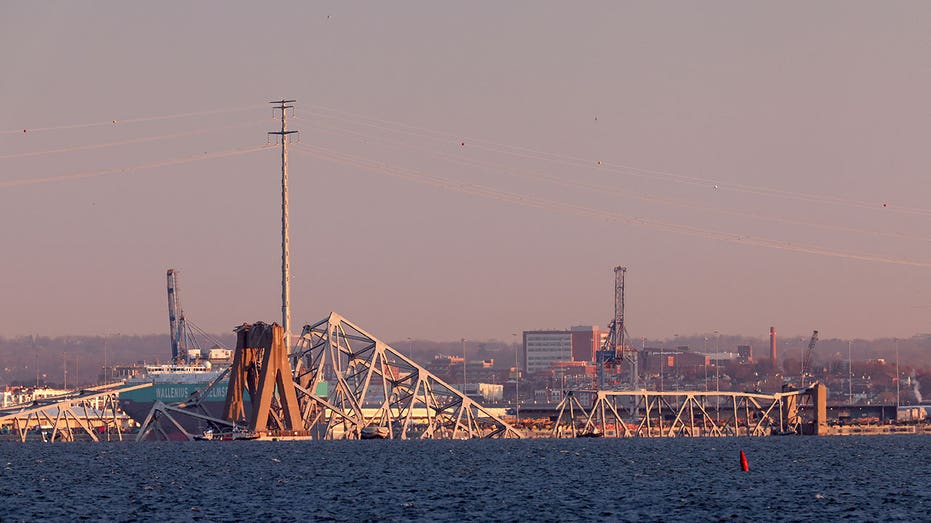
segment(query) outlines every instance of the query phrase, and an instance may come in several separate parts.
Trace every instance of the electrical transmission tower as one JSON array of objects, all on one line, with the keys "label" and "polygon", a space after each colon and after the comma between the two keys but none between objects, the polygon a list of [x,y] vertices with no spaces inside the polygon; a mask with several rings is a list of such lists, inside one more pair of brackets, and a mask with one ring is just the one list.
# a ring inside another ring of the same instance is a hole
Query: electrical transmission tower
[{"label": "electrical transmission tower", "polygon": [[287,104],[296,102],[296,100],[282,100],[268,102],[274,105],[273,111],[280,111],[281,121],[280,131],[268,132],[269,135],[280,136],[281,154],[282,217],[282,324],[284,331],[285,346],[290,350],[291,332],[290,289],[289,240],[288,189],[287,156],[288,135],[299,132],[287,129],[287,110],[295,106]]}]

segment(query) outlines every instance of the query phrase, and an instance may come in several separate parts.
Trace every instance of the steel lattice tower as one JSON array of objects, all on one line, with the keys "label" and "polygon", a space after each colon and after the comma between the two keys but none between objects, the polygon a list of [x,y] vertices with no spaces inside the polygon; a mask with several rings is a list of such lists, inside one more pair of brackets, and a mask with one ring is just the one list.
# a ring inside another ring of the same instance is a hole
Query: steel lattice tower
[{"label": "steel lattice tower", "polygon": [[619,266],[614,268],[615,276],[615,311],[613,323],[615,327],[612,331],[613,338],[611,342],[615,350],[615,356],[618,356],[624,350],[625,344],[626,330],[624,320],[625,292],[624,287],[625,276],[627,268]]},{"label": "steel lattice tower", "polygon": [[287,110],[295,107],[289,104],[297,100],[281,100],[268,102],[275,105],[274,110],[281,110],[281,126],[280,131],[268,132],[269,135],[281,136],[281,153],[282,229],[282,324],[284,331],[285,346],[290,348],[291,336],[290,283],[289,246],[288,184],[287,157],[288,135],[299,132],[287,129]]}]

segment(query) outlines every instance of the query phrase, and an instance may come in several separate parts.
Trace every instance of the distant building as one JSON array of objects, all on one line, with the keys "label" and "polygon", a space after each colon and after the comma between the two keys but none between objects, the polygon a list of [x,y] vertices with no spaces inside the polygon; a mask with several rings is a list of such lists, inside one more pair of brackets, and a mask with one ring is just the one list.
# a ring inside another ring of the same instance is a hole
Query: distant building
[{"label": "distant building", "polygon": [[732,352],[715,352],[707,354],[709,363],[714,364],[723,364],[734,360],[737,358],[737,354]]},{"label": "distant building", "polygon": [[483,399],[485,401],[497,402],[503,400],[503,384],[498,384],[478,383],[478,390],[479,394]]},{"label": "distant building", "polygon": [[663,369],[674,367],[675,363],[674,356],[675,350],[669,349],[650,347],[644,347],[639,354],[640,371],[646,374],[658,374]]},{"label": "distant building", "polygon": [[46,387],[42,388],[32,388],[17,386],[13,387],[5,386],[4,390],[0,391],[0,407],[7,407],[15,405],[23,405],[31,403],[37,400],[59,396],[69,393],[72,391],[61,389],[54,389]]},{"label": "distant building", "polygon": [[674,356],[674,363],[677,368],[683,369],[691,367],[701,367],[706,365],[709,363],[709,359],[707,355],[702,353],[691,352],[687,346],[679,347],[679,351]]},{"label": "distant building", "polygon": [[566,330],[560,331],[523,331],[523,343],[524,367],[527,373],[531,374],[548,369],[553,362],[562,361],[571,361],[572,355],[572,339],[571,332]]},{"label": "distant building", "polygon": [[690,367],[698,367],[707,365],[710,361],[710,357],[702,353],[691,352],[688,346],[680,346],[675,349],[653,348],[647,347],[640,352],[640,360],[642,372],[656,374],[662,372],[666,373],[673,369],[673,372],[683,370]]},{"label": "distant building", "polygon": [[552,363],[550,369],[559,375],[570,376],[595,376],[597,372],[597,368],[593,363],[582,361],[561,361]]},{"label": "distant building", "polygon": [[579,362],[592,362],[596,361],[595,353],[600,347],[601,339],[598,326],[574,326],[570,328],[571,336],[571,351],[572,361]]},{"label": "distant building", "polygon": [[753,350],[751,345],[737,345],[737,352],[738,356],[737,361],[741,363],[753,363]]},{"label": "distant building", "polygon": [[534,391],[533,398],[535,403],[557,403],[563,399],[563,392],[559,389],[539,389]]},{"label": "distant building", "polygon": [[570,361],[591,362],[595,361],[595,352],[599,347],[602,336],[597,326],[575,326],[568,330],[547,330],[523,331],[523,368],[530,374],[550,369],[553,363]]},{"label": "distant building", "polygon": [[453,387],[462,392],[470,398],[483,402],[500,402],[503,398],[504,384],[477,383],[471,383],[464,386],[458,385]]}]

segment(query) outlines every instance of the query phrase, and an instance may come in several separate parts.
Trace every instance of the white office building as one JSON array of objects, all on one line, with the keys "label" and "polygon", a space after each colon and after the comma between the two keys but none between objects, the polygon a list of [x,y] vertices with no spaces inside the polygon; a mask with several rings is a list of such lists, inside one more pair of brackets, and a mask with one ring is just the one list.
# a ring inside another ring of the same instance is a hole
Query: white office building
[{"label": "white office building", "polygon": [[572,335],[571,331],[523,331],[524,367],[529,374],[549,369],[552,363],[562,361],[572,361]]}]

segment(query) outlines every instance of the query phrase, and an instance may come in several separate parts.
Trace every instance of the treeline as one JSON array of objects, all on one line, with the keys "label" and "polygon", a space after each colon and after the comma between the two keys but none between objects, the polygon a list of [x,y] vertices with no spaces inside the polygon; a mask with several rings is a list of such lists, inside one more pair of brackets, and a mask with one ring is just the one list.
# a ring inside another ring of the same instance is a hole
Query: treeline
[{"label": "treeline", "polygon": [[[139,363],[164,363],[170,360],[169,335],[152,335],[68,336],[50,337],[44,336],[0,337],[0,385],[35,385],[37,376],[40,385],[59,387],[67,381],[68,387],[93,385],[102,382],[104,363],[123,365]],[[880,358],[891,364],[895,363],[897,347],[900,365],[919,369],[931,367],[931,336],[920,335],[905,339],[885,338],[873,340],[851,340],[850,349],[852,360],[866,362]],[[638,349],[642,346],[673,348],[684,346],[695,352],[735,352],[738,345],[752,345],[755,359],[761,360],[769,358],[769,339],[741,336],[692,335],[661,339],[632,338],[628,343]],[[441,354],[459,357],[463,356],[463,343],[459,340],[445,342],[416,339],[389,342],[391,346],[419,362],[426,363]],[[492,340],[479,341],[467,340],[464,345],[466,360],[471,361],[494,359],[496,368],[514,367],[518,344]],[[848,340],[828,338],[819,341],[814,352],[814,360],[827,368],[848,358]],[[796,336],[778,339],[778,357],[782,362],[800,361],[808,342],[808,338]],[[228,333],[198,340],[203,349],[210,349],[217,340],[230,349],[235,347],[235,335]]]},{"label": "treeline", "polygon": [[[97,384],[103,382],[103,365],[127,365],[139,363],[164,363],[169,361],[171,352],[168,334],[152,335],[70,336],[51,337],[39,336],[27,336],[11,338],[0,337],[0,385],[35,385],[38,380],[39,386],[61,387],[66,384],[70,388]],[[235,347],[235,340],[232,335],[215,336],[228,347]]]},{"label": "treeline", "polygon": [[[61,387],[66,384],[70,388],[93,385],[103,382],[103,366],[161,363],[169,362],[171,352],[168,334],[151,335],[69,336],[52,337],[40,336],[0,337],[0,387],[7,385],[35,385],[37,380],[40,386]],[[417,361],[425,363],[440,354],[462,356],[462,341],[442,342],[423,340],[405,340],[389,344]],[[496,366],[514,367],[517,346],[495,341],[467,341],[465,345],[468,361],[496,359]],[[235,348],[235,334],[211,335],[212,340],[198,339],[201,348],[206,351],[218,341],[228,348]]]}]

